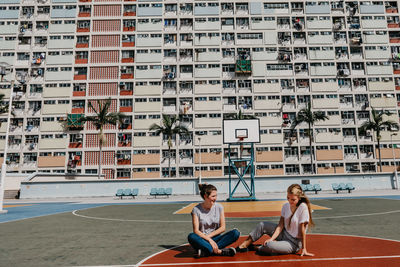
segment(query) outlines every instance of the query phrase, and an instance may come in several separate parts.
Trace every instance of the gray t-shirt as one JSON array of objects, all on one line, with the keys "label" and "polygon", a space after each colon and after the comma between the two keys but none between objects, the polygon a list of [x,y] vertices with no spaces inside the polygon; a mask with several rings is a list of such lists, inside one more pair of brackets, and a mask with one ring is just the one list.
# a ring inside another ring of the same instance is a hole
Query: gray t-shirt
[{"label": "gray t-shirt", "polygon": [[210,210],[205,210],[202,206],[201,204],[196,205],[192,210],[192,214],[196,214],[199,219],[199,230],[203,233],[207,235],[214,231],[220,227],[220,219],[221,215],[224,211],[223,207],[220,203],[215,203],[211,208]]}]

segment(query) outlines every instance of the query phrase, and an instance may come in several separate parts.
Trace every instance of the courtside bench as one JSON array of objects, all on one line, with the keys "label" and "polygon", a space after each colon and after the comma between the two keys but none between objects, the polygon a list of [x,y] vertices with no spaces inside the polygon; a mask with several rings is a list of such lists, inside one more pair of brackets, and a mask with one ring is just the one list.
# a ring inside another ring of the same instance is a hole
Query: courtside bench
[{"label": "courtside bench", "polygon": [[352,190],[355,190],[355,188],[352,184],[352,183],[343,184],[345,183],[336,184],[338,183],[334,183],[332,184],[332,188],[338,195],[339,191],[348,191],[348,193],[351,193]]},{"label": "courtside bench", "polygon": [[128,196],[132,196],[132,198],[136,198],[134,197],[138,196],[139,189],[135,188],[134,189],[130,190],[132,189],[118,189],[116,193],[116,196],[120,198],[121,199],[125,196],[130,197]]},{"label": "courtside bench", "polygon": [[313,184],[315,185],[309,184],[301,184],[302,189],[304,192],[308,192],[312,191],[316,193],[314,194],[318,194],[319,191],[322,191],[321,186],[318,184]]},{"label": "courtside bench", "polygon": [[168,196],[172,195],[172,188],[151,188],[150,195],[150,196],[154,196],[155,199],[158,196],[163,196],[170,197]]}]

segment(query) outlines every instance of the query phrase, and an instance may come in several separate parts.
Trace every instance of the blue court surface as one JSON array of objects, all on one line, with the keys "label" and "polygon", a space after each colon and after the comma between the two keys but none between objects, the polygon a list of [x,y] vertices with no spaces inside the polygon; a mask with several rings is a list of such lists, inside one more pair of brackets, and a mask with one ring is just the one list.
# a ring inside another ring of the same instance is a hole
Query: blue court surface
[{"label": "blue court surface", "polygon": [[4,208],[6,210],[8,210],[8,213],[0,215],[0,223],[15,221],[37,217],[56,214],[58,213],[71,212],[74,210],[78,210],[96,207],[108,205],[109,204],[83,204],[72,202],[59,202],[55,203],[5,203]]}]

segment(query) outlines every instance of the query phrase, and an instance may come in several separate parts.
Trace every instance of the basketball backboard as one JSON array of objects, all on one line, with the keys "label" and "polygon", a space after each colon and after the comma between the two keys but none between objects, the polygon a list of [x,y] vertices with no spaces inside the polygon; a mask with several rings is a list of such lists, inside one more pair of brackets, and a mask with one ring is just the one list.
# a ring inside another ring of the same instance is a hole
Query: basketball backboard
[{"label": "basketball backboard", "polygon": [[223,144],[244,143],[260,143],[260,136],[259,131],[260,133],[259,119],[246,119],[242,120],[223,120]]}]

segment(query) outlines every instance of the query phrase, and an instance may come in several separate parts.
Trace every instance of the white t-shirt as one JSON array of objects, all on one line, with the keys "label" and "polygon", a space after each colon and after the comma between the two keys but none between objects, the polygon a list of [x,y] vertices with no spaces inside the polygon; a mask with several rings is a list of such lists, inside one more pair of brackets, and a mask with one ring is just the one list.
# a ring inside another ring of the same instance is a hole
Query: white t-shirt
[{"label": "white t-shirt", "polygon": [[287,232],[293,237],[297,238],[301,237],[301,231],[300,224],[302,223],[309,222],[310,218],[309,217],[308,207],[307,207],[306,203],[301,203],[296,210],[291,220],[290,227],[289,225],[289,221],[292,214],[289,203],[285,203],[283,206],[281,211],[281,215],[284,219],[284,226]]},{"label": "white t-shirt", "polygon": [[205,210],[202,206],[201,204],[196,205],[192,210],[192,214],[198,215],[197,216],[199,220],[199,230],[203,233],[207,235],[211,233],[220,227],[220,221],[221,215],[224,211],[223,207],[220,203],[215,203],[211,208],[210,210]]}]

